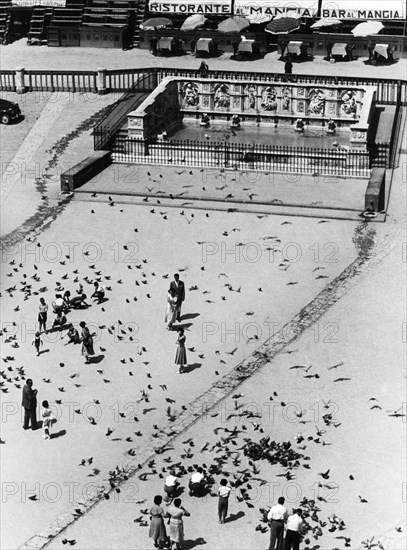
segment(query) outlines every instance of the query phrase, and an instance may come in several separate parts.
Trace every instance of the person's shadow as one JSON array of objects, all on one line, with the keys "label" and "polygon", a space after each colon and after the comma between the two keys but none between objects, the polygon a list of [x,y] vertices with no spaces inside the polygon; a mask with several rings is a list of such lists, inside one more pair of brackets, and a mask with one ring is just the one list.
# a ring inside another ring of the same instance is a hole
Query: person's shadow
[{"label": "person's shadow", "polygon": [[243,511],[239,511],[238,513],[232,514],[228,516],[225,520],[225,523],[229,523],[237,520],[245,516],[245,512]]},{"label": "person's shadow", "polygon": [[198,369],[203,365],[200,363],[194,363],[183,367],[184,374],[185,373],[189,373],[196,369]]},{"label": "person's shadow", "polygon": [[104,359],[105,355],[103,354],[99,354],[101,355],[89,356],[89,364],[97,364],[101,362]]},{"label": "person's shadow", "polygon": [[42,354],[50,352],[50,350],[48,347],[47,349],[41,350],[39,353],[39,355],[43,355]]},{"label": "person's shadow", "polygon": [[201,314],[199,313],[189,313],[185,314],[182,314],[180,318],[182,322],[187,321],[185,320],[193,319],[199,316]]},{"label": "person's shadow", "polygon": [[205,545],[207,544],[205,540],[201,537],[198,538],[194,540],[185,540],[182,545],[182,549],[185,550],[190,550],[196,547]]},{"label": "person's shadow", "polygon": [[58,432],[52,433],[50,435],[50,439],[55,439],[63,436],[67,433],[65,429],[63,429]]}]

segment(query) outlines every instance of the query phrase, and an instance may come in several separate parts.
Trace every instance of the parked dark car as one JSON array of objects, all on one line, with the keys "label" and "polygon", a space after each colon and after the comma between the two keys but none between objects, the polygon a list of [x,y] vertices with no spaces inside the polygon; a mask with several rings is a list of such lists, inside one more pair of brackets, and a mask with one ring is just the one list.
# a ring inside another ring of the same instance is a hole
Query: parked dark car
[{"label": "parked dark car", "polygon": [[21,113],[19,105],[17,103],[2,99],[0,99],[0,119],[1,123],[5,124],[9,124],[13,120],[19,120]]}]

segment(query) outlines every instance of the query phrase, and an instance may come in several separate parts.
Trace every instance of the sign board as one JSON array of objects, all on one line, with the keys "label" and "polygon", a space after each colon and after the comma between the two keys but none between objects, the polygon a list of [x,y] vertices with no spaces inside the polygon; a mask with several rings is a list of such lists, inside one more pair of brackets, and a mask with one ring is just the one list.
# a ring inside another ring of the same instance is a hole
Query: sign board
[{"label": "sign board", "polygon": [[322,4],[321,15],[322,18],[352,19],[357,20],[375,20],[379,21],[394,20],[405,20],[406,16],[406,0],[387,0],[384,2],[381,0],[334,0],[324,0]]},{"label": "sign board", "polygon": [[195,14],[228,16],[232,13],[231,4],[231,0],[209,1],[190,1],[174,0],[162,1],[150,0],[149,5],[149,10],[151,13],[170,14]]},{"label": "sign board", "polygon": [[295,2],[288,0],[250,0],[246,1],[240,0],[235,0],[235,14],[253,18],[256,16],[269,16],[271,20],[275,16],[283,16],[296,18],[303,17],[314,17],[317,15],[318,7],[318,2],[315,0],[298,0]]},{"label": "sign board", "polygon": [[62,7],[66,7],[66,0],[12,0],[12,6],[25,7]]}]

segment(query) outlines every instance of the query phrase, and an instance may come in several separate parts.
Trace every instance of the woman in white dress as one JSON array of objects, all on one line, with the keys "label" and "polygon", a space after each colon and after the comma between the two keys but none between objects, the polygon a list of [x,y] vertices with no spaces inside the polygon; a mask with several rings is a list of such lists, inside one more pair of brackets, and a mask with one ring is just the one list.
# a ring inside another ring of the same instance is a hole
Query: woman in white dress
[{"label": "woman in white dress", "polygon": [[174,291],[171,289],[169,289],[167,295],[167,307],[165,315],[164,320],[167,324],[167,329],[172,330],[173,323],[176,321],[177,313],[177,298]]}]

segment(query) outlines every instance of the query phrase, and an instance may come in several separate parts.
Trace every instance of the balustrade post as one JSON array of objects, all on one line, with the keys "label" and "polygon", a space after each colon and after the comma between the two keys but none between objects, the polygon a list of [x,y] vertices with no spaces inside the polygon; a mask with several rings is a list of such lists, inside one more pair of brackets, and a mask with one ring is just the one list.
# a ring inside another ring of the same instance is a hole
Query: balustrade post
[{"label": "balustrade post", "polygon": [[102,95],[107,93],[106,80],[106,69],[104,68],[98,68],[97,71],[97,80],[96,84],[97,92],[98,95]]},{"label": "balustrade post", "polygon": [[16,70],[15,75],[16,91],[19,95],[25,93],[26,89],[25,82],[25,68],[23,67],[18,67]]}]

